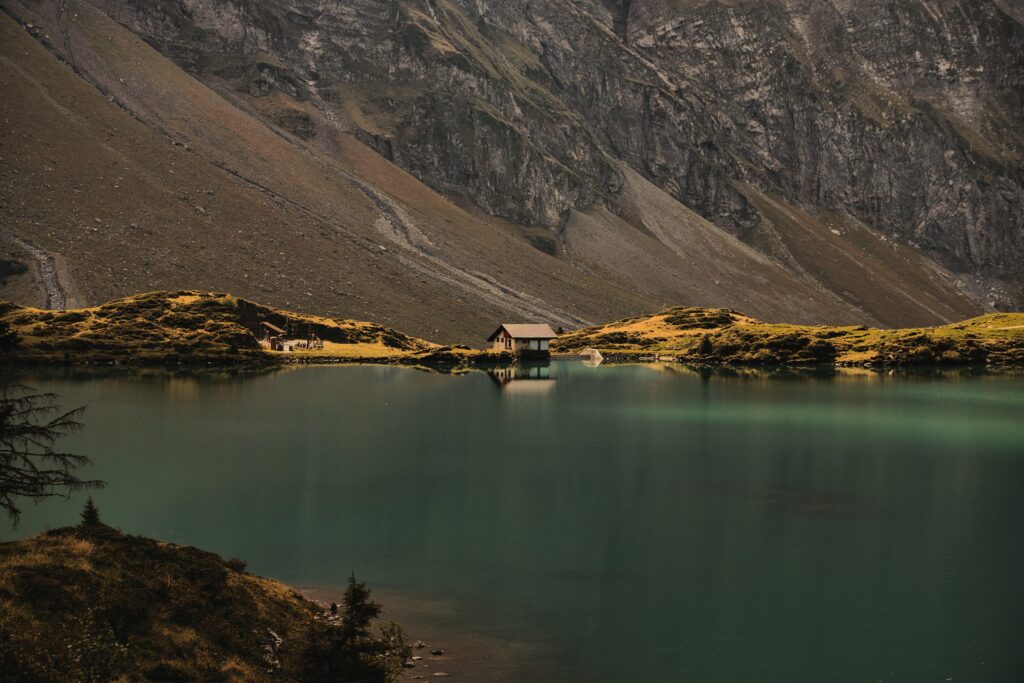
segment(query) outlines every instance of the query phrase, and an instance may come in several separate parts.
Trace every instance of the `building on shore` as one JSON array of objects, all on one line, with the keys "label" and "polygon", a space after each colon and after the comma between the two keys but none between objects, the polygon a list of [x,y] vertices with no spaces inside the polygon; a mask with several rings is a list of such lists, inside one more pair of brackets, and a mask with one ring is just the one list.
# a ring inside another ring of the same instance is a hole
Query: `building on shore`
[{"label": "building on shore", "polygon": [[260,323],[262,334],[260,340],[260,345],[267,349],[274,350],[279,350],[286,337],[286,331],[283,329],[269,322],[264,321]]},{"label": "building on shore", "polygon": [[492,343],[492,350],[502,352],[510,352],[521,356],[538,357],[548,357],[550,353],[550,341],[558,335],[546,324],[501,324],[487,340]]},{"label": "building on shore", "polygon": [[315,350],[324,349],[323,341],[310,330],[306,339],[289,338],[285,330],[271,323],[265,321],[261,322],[262,336],[259,342],[261,346],[272,351],[291,352],[299,350]]}]

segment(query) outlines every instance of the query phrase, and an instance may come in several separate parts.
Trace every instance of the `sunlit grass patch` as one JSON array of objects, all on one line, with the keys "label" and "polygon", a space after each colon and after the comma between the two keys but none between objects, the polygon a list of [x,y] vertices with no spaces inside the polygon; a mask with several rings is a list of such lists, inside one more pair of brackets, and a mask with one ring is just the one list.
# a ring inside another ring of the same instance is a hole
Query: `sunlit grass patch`
[{"label": "sunlit grass patch", "polygon": [[641,355],[672,358],[689,362],[760,364],[835,364],[927,365],[1010,364],[1024,363],[1024,313],[996,313],[953,324],[928,328],[878,329],[859,326],[818,326],[763,322],[726,309],[673,308],[648,316],[636,317],[570,332],[554,340],[553,351],[571,353],[593,348],[616,355]]}]

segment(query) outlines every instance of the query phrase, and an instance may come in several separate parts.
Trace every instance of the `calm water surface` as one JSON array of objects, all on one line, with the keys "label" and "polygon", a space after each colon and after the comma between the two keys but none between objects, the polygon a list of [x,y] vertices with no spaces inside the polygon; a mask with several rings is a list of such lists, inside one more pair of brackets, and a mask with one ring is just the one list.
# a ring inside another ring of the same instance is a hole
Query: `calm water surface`
[{"label": "calm water surface", "polygon": [[[456,377],[395,368],[307,368],[247,378],[92,377],[34,376],[27,382],[62,395],[66,406],[87,405],[87,430],[66,440],[66,448],[93,456],[92,475],[110,482],[96,497],[106,521],[125,530],[247,558],[251,570],[304,587],[336,587],[351,571],[368,580],[410,630],[445,639],[454,654],[448,670],[463,681],[951,681],[1024,682],[1024,377],[923,378],[868,376],[811,379],[702,376],[663,367],[589,367],[557,362],[540,379],[502,382],[482,372]],[[27,507],[20,527],[0,533],[10,539],[75,522],[82,498]]]}]

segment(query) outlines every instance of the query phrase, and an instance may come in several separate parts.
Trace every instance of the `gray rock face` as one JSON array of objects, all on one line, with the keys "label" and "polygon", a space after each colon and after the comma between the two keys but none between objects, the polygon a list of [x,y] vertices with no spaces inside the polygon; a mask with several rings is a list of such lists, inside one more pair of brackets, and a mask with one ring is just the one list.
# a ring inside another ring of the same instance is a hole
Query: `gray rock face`
[{"label": "gray rock face", "polygon": [[[681,0],[92,0],[100,7],[200,76],[256,98],[275,93],[316,104],[333,124],[352,132],[436,190],[470,199],[490,214],[559,232],[572,211],[600,205],[618,213],[623,162],[696,212],[786,262],[779,222],[754,198],[766,196],[816,215],[842,215],[916,247],[959,274],[996,278],[1020,287],[1024,261],[1024,14],[1020,0],[739,0],[732,2]],[[1024,292],[1008,291],[995,303],[1020,306]],[[316,135],[305,119],[288,119],[306,138]]]}]

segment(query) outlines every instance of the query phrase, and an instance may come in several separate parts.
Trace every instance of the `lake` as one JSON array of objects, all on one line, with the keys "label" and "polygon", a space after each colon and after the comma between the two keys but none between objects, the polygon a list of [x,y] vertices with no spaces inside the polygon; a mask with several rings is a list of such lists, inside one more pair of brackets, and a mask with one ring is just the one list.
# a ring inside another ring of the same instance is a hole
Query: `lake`
[{"label": "lake", "polygon": [[[1024,681],[1024,375],[699,373],[673,366],[602,366],[560,361],[528,372],[451,376],[393,367],[308,367],[246,377],[214,376],[34,374],[22,381],[61,395],[65,406],[88,405],[85,430],[62,441],[62,447],[94,458],[87,474],[110,482],[94,495],[105,522],[128,531],[245,558],[252,570],[328,596],[355,571],[410,633],[450,650],[445,670],[461,681],[837,681]],[[75,522],[84,496],[27,506],[20,526],[0,532],[7,540]]]}]

